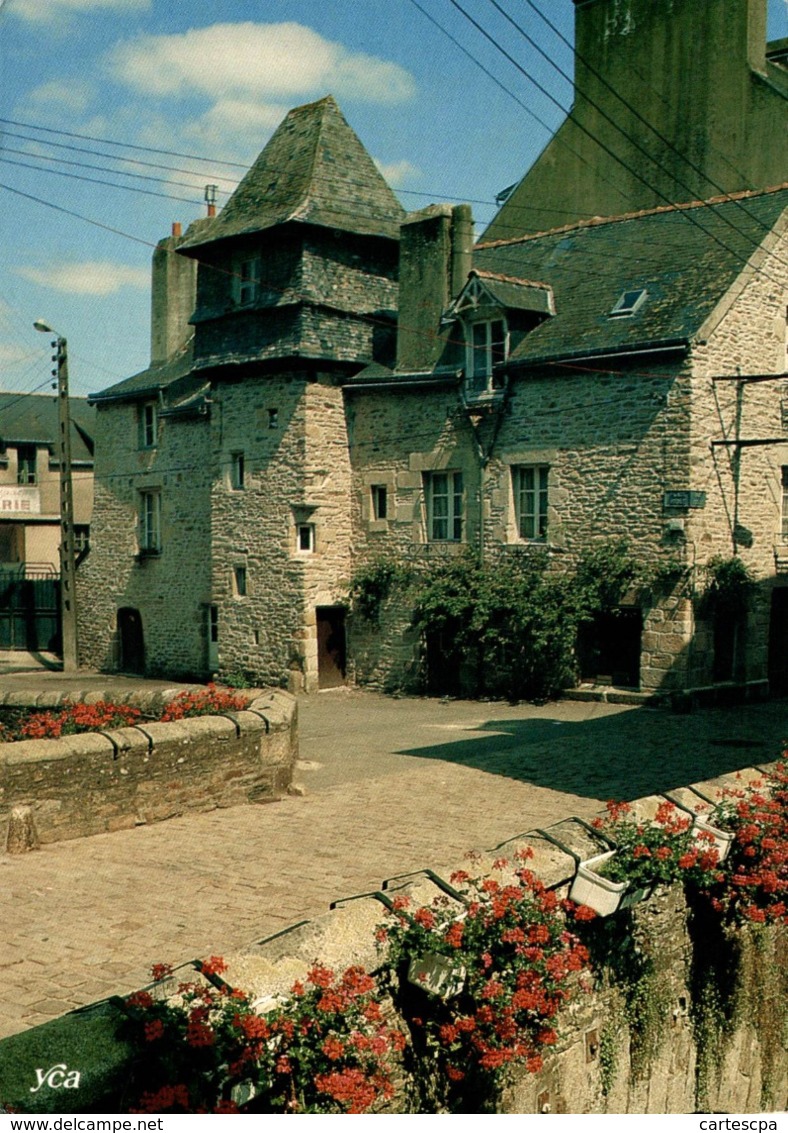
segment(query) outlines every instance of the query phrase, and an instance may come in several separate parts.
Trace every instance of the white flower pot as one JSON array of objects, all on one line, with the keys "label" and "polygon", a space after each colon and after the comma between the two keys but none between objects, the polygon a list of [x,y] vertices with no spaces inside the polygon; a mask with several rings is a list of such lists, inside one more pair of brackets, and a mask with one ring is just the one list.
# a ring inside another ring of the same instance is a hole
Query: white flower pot
[{"label": "white flower pot", "polygon": [[[734,833],[724,831],[705,821],[700,816],[696,816],[692,824],[691,832],[695,838],[700,840],[703,846],[717,849],[720,863],[726,860],[734,839]],[[713,838],[713,843],[706,838],[700,838],[700,834],[710,834]]]},{"label": "white flower pot", "polygon": [[611,880],[596,871],[613,857],[616,851],[611,850],[579,863],[569,894],[570,899],[579,904],[586,905],[602,916],[610,915],[620,909],[634,905],[650,896],[653,891],[653,886],[631,889],[628,882],[619,882]]},{"label": "white flower pot", "polygon": [[438,954],[428,953],[421,957],[412,959],[408,969],[407,978],[410,983],[426,991],[443,999],[449,999],[458,996],[465,986],[466,970],[464,966],[455,964],[449,957]]}]

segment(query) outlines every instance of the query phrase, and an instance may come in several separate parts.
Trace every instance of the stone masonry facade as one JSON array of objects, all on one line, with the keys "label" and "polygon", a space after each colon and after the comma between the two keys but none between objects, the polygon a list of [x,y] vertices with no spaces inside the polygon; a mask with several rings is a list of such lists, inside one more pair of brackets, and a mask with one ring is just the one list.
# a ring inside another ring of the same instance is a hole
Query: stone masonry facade
[{"label": "stone masonry facade", "polygon": [[[508,226],[504,237],[473,245],[470,208],[437,204],[407,218],[332,98],[291,111],[221,213],[163,241],[154,257],[152,367],[100,394],[93,550],[81,569],[81,658],[94,666],[179,675],[241,675],[254,682],[312,689],[352,679],[379,687],[418,689],[424,680],[424,644],[410,626],[411,611],[402,594],[391,595],[376,626],[350,614],[348,596],[354,572],[375,560],[424,561],[475,551],[505,569],[512,556],[547,549],[552,570],[568,569],[593,545],[625,538],[635,560],[677,570],[674,587],[624,598],[637,663],[601,660],[591,678],[656,694],[735,683],[758,691],[788,683],[777,645],[788,628],[783,538],[788,439],[784,439],[788,289],[785,187],[761,186],[709,199],[569,223],[542,233]],[[727,627],[702,614],[708,561],[736,556],[757,583],[746,617]],[[736,0],[737,13],[758,33],[757,0]],[[140,422],[155,411],[157,441],[140,446]],[[615,69],[622,46],[613,36],[600,63]],[[753,56],[732,23],[730,50]],[[660,1],[657,22],[674,19],[673,5]],[[156,525],[154,554],[140,544]],[[609,1],[590,5],[597,23]]]}]

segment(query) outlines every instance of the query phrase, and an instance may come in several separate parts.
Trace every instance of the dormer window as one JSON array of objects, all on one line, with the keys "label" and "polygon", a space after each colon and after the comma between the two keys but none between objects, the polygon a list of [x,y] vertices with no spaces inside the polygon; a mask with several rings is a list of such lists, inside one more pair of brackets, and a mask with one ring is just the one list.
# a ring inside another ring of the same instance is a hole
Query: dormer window
[{"label": "dormer window", "polygon": [[644,303],[648,292],[644,289],[632,290],[624,291],[610,312],[610,317],[623,317],[630,316],[636,313]]},{"label": "dormer window", "polygon": [[466,380],[468,391],[473,395],[495,392],[504,389],[504,377],[499,368],[506,360],[508,352],[508,333],[505,320],[501,318],[487,319],[467,323],[466,340]]},{"label": "dormer window", "polygon": [[260,268],[261,262],[259,257],[254,257],[240,262],[237,281],[238,285],[238,301],[240,306],[247,306],[256,302],[258,298],[261,273]]}]

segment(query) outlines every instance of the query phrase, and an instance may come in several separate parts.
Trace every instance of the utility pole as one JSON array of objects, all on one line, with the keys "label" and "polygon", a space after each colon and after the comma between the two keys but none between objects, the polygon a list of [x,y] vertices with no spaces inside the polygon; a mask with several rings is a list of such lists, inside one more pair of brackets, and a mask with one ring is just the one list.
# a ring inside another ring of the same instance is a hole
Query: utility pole
[{"label": "utility pole", "polygon": [[53,358],[58,368],[53,372],[57,378],[59,437],[60,535],[60,570],[63,672],[76,672],[78,668],[76,580],[74,530],[73,494],[67,340],[39,319],[34,325],[35,329],[57,336],[51,346],[57,351]]}]

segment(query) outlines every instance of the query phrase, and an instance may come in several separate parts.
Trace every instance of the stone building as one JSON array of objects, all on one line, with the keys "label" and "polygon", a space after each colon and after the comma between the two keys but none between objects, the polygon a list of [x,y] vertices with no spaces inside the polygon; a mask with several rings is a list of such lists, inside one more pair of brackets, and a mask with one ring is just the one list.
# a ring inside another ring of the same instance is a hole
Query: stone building
[{"label": "stone building", "polygon": [[[506,201],[484,235],[489,240],[552,228],[596,215],[609,216],[677,201],[702,200],[722,194],[779,185],[786,180],[786,99],[788,95],[787,40],[766,43],[767,0],[575,0],[575,96],[570,114]],[[537,22],[534,33],[541,39],[544,29]]]},{"label": "stone building", "polygon": [[[624,538],[639,561],[677,565],[686,580],[667,595],[633,595],[629,607],[601,623],[580,664],[587,679],[645,690],[694,688],[720,682],[758,682],[767,679],[770,617],[772,639],[784,640],[786,602],[784,501],[788,456],[781,407],[786,391],[786,297],[788,293],[787,188],[584,222],[542,234],[477,244],[471,258],[464,252],[468,210],[439,206],[409,217],[402,231],[399,308],[400,354],[396,368],[368,367],[346,385],[361,546],[371,555],[398,560],[456,554],[471,545],[506,568],[507,558],[544,546],[560,570],[601,539]],[[692,595],[707,560],[736,553],[762,583],[746,626],[700,619]],[[384,684],[415,680],[421,663],[417,642],[407,639],[397,612],[369,633],[357,626],[354,652],[358,677]],[[772,660],[772,679],[784,683],[784,662],[779,652]],[[463,286],[452,285],[458,257],[465,257]],[[374,501],[385,493],[386,519],[376,517]],[[432,280],[430,305],[418,281]],[[446,671],[445,642],[435,663]]]},{"label": "stone building", "polygon": [[[788,291],[785,148],[748,158],[741,130],[736,152],[723,146],[709,90],[701,99],[696,81],[688,107],[705,142],[691,158],[701,171],[686,193],[642,167],[658,198],[643,200],[602,145],[575,170],[573,149],[547,151],[475,247],[470,209],[436,205],[407,218],[331,97],[290,112],[221,214],[174,233],[155,254],[151,368],[99,394],[95,548],[80,570],[83,660],[93,665],[178,674],[243,673],[254,679],[313,689],[351,678],[388,687],[418,687],[424,678],[423,648],[409,629],[409,605],[397,594],[378,627],[348,615],[347,590],[356,567],[374,559],[450,558],[469,546],[500,562],[545,547],[557,571],[598,541],[624,535],[639,558],[680,566],[689,582],[663,594],[635,596],[579,650],[585,678],[645,690],[693,688],[722,682],[787,683],[781,645],[788,627],[784,502],[788,492],[788,441],[783,439]],[[746,127],[754,138],[786,126],[778,48],[765,46],[765,0],[732,0],[700,8],[687,0],[589,0],[578,6],[579,42],[617,83],[621,61],[652,48],[652,76],[670,90],[662,53],[680,69],[687,35],[712,69],[724,61],[748,88]],[[739,556],[760,583],[747,620],[702,619],[692,591],[709,558]],[[522,202],[555,208],[559,226],[536,232]],[[742,181],[715,196],[720,148],[725,162],[740,169]],[[675,151],[684,145],[684,117],[659,122]],[[619,181],[624,209],[593,193],[610,176]],[[544,171],[549,167],[575,194],[559,199]],[[586,219],[598,200],[609,216]],[[582,84],[573,114],[586,114]],[[581,84],[592,74],[586,60],[577,69]]]},{"label": "stone building", "polygon": [[[56,642],[59,623],[55,582],[59,578],[60,518],[59,410],[56,396],[0,392],[0,578],[0,649],[50,649]],[[73,503],[77,552],[87,549],[92,514],[93,492],[93,460],[95,413],[84,398],[70,398]]]},{"label": "stone building", "polygon": [[154,258],[152,365],[148,370],[97,395],[99,446],[96,498],[102,533],[81,572],[84,661],[96,666],[174,673],[245,672],[260,682],[316,683],[319,651],[323,682],[344,680],[344,597],[351,572],[350,470],[342,388],[346,378],[374,359],[393,362],[399,227],[405,213],[330,96],[290,112],[221,213],[163,241]]}]

